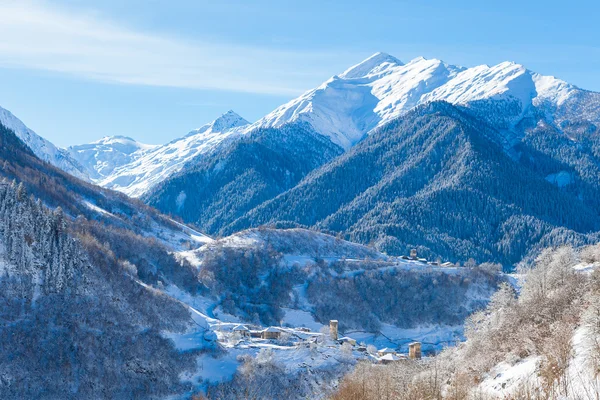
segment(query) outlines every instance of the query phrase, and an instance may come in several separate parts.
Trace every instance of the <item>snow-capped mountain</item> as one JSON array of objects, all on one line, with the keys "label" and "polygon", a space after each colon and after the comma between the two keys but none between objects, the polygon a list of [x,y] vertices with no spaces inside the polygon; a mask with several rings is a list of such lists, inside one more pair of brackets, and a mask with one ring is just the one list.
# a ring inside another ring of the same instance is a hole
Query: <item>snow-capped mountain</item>
[{"label": "snow-capped mountain", "polygon": [[[582,90],[554,77],[541,75],[528,70],[524,66],[510,62],[504,62],[494,66],[483,65],[467,68],[447,64],[437,59],[416,58],[405,64],[386,53],[377,53],[364,61],[329,79],[320,86],[285,104],[255,123],[250,128],[271,126],[276,127],[297,121],[305,121],[311,124],[316,131],[330,137],[333,142],[347,149],[353,145],[374,128],[402,115],[421,104],[433,101],[445,101],[458,105],[468,105],[478,108],[489,106],[489,102],[496,102],[493,106],[497,111],[499,103],[504,103],[506,109],[500,121],[504,128],[510,128],[519,121],[532,106],[550,105],[553,109],[557,109]],[[597,122],[599,113],[595,115]]]},{"label": "snow-capped mountain", "polygon": [[73,155],[79,153],[84,165],[89,169],[96,171],[100,177],[91,176],[99,185],[123,192],[134,197],[138,197],[173,173],[179,171],[188,161],[201,154],[212,149],[226,139],[237,132],[234,128],[245,126],[250,123],[232,111],[228,111],[214,121],[188,133],[185,137],[173,141],[164,145],[154,146],[144,145],[126,138],[107,138],[89,145],[74,146],[69,149]]},{"label": "snow-capped mountain", "polygon": [[[467,68],[451,65],[436,59],[416,58],[405,64],[394,57],[384,53],[377,53],[362,62],[331,78],[319,86],[288,102],[252,124],[230,110],[211,123],[192,131],[186,136],[161,146],[149,147],[131,142],[125,153],[102,141],[90,145],[76,146],[70,149],[72,155],[84,165],[95,182],[138,198],[173,174],[182,170],[189,161],[216,148],[226,139],[255,133],[262,128],[280,128],[287,125],[307,123],[316,133],[324,136],[345,150],[353,146],[376,128],[407,113],[419,105],[437,101],[444,101],[469,108],[475,115],[489,123],[501,132],[502,140],[513,146],[522,136],[522,128],[518,125],[532,116],[535,120],[542,114],[545,120],[559,128],[579,132],[594,131],[600,123],[600,94],[583,90],[554,77],[541,75],[512,62],[504,62],[494,66],[483,65]],[[289,145],[293,146],[294,140],[289,140]]]},{"label": "snow-capped mountain", "polygon": [[130,163],[140,157],[146,152],[155,148],[158,146],[140,143],[131,138],[123,136],[114,136],[110,137],[105,137],[97,141],[87,144],[72,146],[67,149],[72,157],[85,167],[89,175],[92,180],[99,180],[109,177],[117,168]]},{"label": "snow-capped mountain", "polygon": [[24,123],[7,110],[0,107],[0,123],[15,133],[33,152],[37,156],[41,159],[81,179],[88,180],[89,178],[85,170],[66,150],[58,148],[52,143],[38,135],[32,130],[27,127]]}]

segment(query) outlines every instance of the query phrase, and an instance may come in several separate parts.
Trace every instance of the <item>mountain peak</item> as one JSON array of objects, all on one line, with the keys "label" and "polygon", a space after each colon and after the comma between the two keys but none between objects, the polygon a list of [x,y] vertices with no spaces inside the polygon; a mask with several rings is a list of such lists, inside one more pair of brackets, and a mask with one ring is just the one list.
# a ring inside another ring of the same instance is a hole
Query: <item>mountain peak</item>
[{"label": "mountain peak", "polygon": [[[122,142],[124,141],[133,143],[137,143],[138,142],[134,139],[128,136],[120,135],[115,135],[111,136],[105,136],[100,139],[95,141],[89,144],[109,144],[115,142]],[[76,146],[69,146],[72,147],[78,147]]]},{"label": "mountain peak", "polygon": [[232,110],[229,110],[223,114],[213,121],[197,129],[190,132],[188,136],[208,132],[223,132],[233,128],[240,127],[244,126],[249,124],[249,122]]},{"label": "mountain peak", "polygon": [[386,53],[379,52],[374,54],[358,64],[351,67],[341,74],[340,77],[348,79],[360,78],[385,69],[384,66],[400,66],[404,65],[400,60]]}]

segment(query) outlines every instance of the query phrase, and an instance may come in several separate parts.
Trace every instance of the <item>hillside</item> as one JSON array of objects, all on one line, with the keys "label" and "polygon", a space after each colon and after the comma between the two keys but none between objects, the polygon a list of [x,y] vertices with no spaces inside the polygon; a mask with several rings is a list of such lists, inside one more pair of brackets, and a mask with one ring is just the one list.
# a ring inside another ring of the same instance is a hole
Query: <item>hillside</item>
[{"label": "hillside", "polygon": [[[195,353],[180,354],[163,332],[181,333],[197,328],[186,306],[141,284],[126,262],[112,254],[107,247],[91,237],[73,238],[68,229],[68,221],[60,209],[50,210],[27,195],[23,186],[0,181],[0,298],[3,304],[0,313],[0,335],[2,346],[0,353],[0,395],[4,400],[29,398],[48,399],[65,398],[68,392],[74,398],[158,398],[191,390],[180,381],[180,374],[195,370]],[[203,343],[199,343],[197,351],[210,354],[217,348],[214,339],[208,336]]]},{"label": "hillside", "polygon": [[331,398],[338,400],[365,400],[391,397],[401,399],[430,398],[463,400],[472,399],[561,399],[569,400],[597,398],[600,392],[598,384],[599,330],[599,306],[598,267],[600,263],[600,254],[598,244],[577,250],[567,246],[542,252],[532,268],[520,270],[518,291],[508,285],[502,285],[485,310],[473,314],[467,322],[466,341],[458,346],[446,349],[438,355],[416,363],[412,361],[399,362],[384,366],[361,363],[341,384],[337,394]]},{"label": "hillside", "polygon": [[[405,353],[410,342],[422,341],[424,352],[432,353],[464,337],[463,324],[469,314],[484,307],[497,286],[507,278],[499,272],[499,265],[473,265],[467,268],[418,260],[390,257],[377,252],[373,249],[316,232],[302,229],[253,229],[214,241],[197,250],[179,253],[199,269],[199,279],[208,290],[196,295],[183,294],[175,288],[166,287],[164,292],[179,299],[205,315],[209,324],[227,350],[218,382],[212,381],[206,388],[207,398],[246,398],[250,395],[259,398],[326,398],[336,386],[339,379],[361,360],[374,362],[379,360],[375,350],[386,347]],[[328,325],[331,319],[339,319],[339,333],[357,342],[353,345],[342,340],[331,340]],[[258,337],[256,333],[265,332],[265,328],[276,336],[271,340]],[[253,332],[253,336],[241,334],[241,326]],[[192,338],[184,346],[195,346]]]},{"label": "hillside", "polygon": [[[274,324],[283,320],[296,325],[295,317],[301,316],[311,326],[327,324],[330,319],[339,319],[342,329],[363,331],[365,340],[387,340],[382,337],[377,338],[381,329],[388,330],[388,340],[399,340],[412,329],[428,326],[438,335],[461,334],[454,327],[459,326],[469,313],[483,306],[502,277],[497,275],[497,268],[492,265],[473,269],[440,266],[425,262],[386,256],[370,248],[317,232],[300,229],[251,229],[207,244],[197,250],[179,253],[198,268],[200,280],[209,291],[202,296],[209,296],[211,307],[199,309],[207,314],[231,316],[257,324]],[[414,314],[406,315],[407,308],[415,310]],[[450,333],[444,330],[451,325]]]}]

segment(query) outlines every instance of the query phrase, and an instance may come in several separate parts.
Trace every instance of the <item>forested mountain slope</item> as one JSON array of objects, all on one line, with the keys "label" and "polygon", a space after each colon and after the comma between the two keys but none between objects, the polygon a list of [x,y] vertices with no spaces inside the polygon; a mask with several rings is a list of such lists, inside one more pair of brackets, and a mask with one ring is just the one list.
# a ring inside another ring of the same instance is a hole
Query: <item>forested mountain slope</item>
[{"label": "forested mountain slope", "polygon": [[10,130],[0,124],[0,177],[22,183],[27,192],[42,200],[44,204],[52,208],[60,207],[64,213],[70,227],[81,236],[93,236],[102,243],[120,259],[127,260],[138,266],[139,277],[148,283],[154,283],[161,279],[176,282],[186,288],[191,283],[190,290],[194,290],[194,280],[189,278],[193,272],[190,266],[181,266],[170,253],[175,249],[187,248],[199,245],[211,239],[191,229],[173,221],[137,200],[133,200],[122,194],[84,182],[41,160]]},{"label": "forested mountain slope", "polygon": [[[596,236],[600,183],[600,93],[587,91],[556,78],[537,74],[518,64],[508,62],[464,68],[433,59],[417,58],[405,64],[391,56],[380,52],[282,106],[255,123],[238,128],[232,140],[190,161],[176,174],[169,177],[143,195],[144,200],[164,212],[197,224],[209,233],[223,235],[267,223],[281,227],[298,225],[345,234],[347,239],[376,244],[379,249],[398,254],[418,245],[426,255],[464,261],[472,257],[512,264],[538,249],[570,239],[581,244]],[[421,115],[431,102],[445,101],[462,110],[458,130],[470,133],[456,136],[449,120],[432,121],[418,133]],[[317,157],[327,140],[347,153],[334,158],[336,151]],[[273,133],[274,140],[265,141],[265,132]],[[278,174],[261,172],[266,167]],[[512,230],[518,239],[509,238]]]},{"label": "forested mountain slope", "polygon": [[[492,260],[508,264],[517,263],[533,249],[563,242],[582,243],[595,239],[600,228],[600,203],[595,195],[598,185],[593,185],[594,169],[587,169],[583,163],[597,164],[597,142],[592,139],[573,145],[557,132],[555,140],[548,136],[543,124],[534,128],[527,138],[515,149],[506,147],[504,134],[472,115],[468,109],[460,109],[446,103],[432,103],[416,110],[378,130],[348,152],[310,174],[294,188],[259,206],[223,230],[230,233],[250,226],[290,222],[328,231],[343,232],[347,238],[364,243],[374,242],[379,249],[396,254],[407,254],[410,247],[418,247],[423,254],[457,260],[473,257],[478,260]],[[562,187],[548,177],[551,173],[560,174],[563,170],[573,178],[573,186]],[[539,136],[553,144],[544,143]]]},{"label": "forested mountain slope", "polygon": [[[158,398],[191,390],[180,382],[180,374],[195,370],[194,352],[180,353],[160,332],[184,332],[194,324],[186,306],[140,284],[126,261],[118,259],[110,249],[91,236],[80,236],[79,241],[72,238],[67,220],[60,208],[52,211],[28,196],[22,184],[17,185],[1,181],[0,186],[0,299],[3,305],[0,309],[0,397],[4,399],[111,398]],[[212,351],[216,344],[206,341],[203,351]]]},{"label": "forested mountain slope", "polygon": [[[123,153],[122,138],[106,138],[96,143],[69,147],[70,155],[81,162],[92,179],[100,185],[124,192],[134,197],[147,196],[160,183],[181,171],[193,170],[205,155],[247,135],[262,129],[283,128],[287,125],[309,125],[306,131],[320,135],[346,151],[375,129],[405,114],[418,106],[434,101],[444,101],[467,107],[481,119],[501,130],[508,144],[512,145],[521,138],[522,131],[518,126],[524,120],[538,113],[564,132],[596,132],[600,121],[600,94],[584,90],[552,76],[541,75],[513,62],[504,62],[493,66],[483,65],[468,68],[452,65],[436,59],[415,58],[406,64],[386,53],[378,53],[332,77],[319,86],[280,106],[254,123],[250,123],[232,111],[227,112],[212,122],[170,143],[149,148],[133,141],[128,141],[127,151]],[[175,207],[167,211],[176,215],[179,210]],[[291,140],[288,146],[296,146]]]},{"label": "forested mountain slope", "polygon": [[306,123],[287,124],[281,128],[261,128],[225,146],[221,146],[188,165],[182,172],[171,177],[157,186],[142,199],[152,206],[167,213],[174,211],[186,221],[191,221],[208,233],[216,233],[251,209],[294,186],[311,171],[342,153],[342,149],[327,138],[317,133]]}]

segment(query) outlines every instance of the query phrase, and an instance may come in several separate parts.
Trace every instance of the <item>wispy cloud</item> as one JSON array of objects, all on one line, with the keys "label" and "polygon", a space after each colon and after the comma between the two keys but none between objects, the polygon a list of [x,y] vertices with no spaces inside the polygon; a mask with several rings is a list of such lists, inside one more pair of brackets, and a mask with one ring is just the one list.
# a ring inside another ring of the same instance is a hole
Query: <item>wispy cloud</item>
[{"label": "wispy cloud", "polygon": [[296,95],[321,78],[321,71],[310,67],[332,57],[326,54],[289,52],[265,48],[213,43],[207,41],[187,40],[139,31],[119,25],[95,13],[55,8],[44,2],[29,0],[3,0],[0,5],[0,67],[36,69],[70,74],[88,79],[129,84],[223,90],[282,95]]}]

